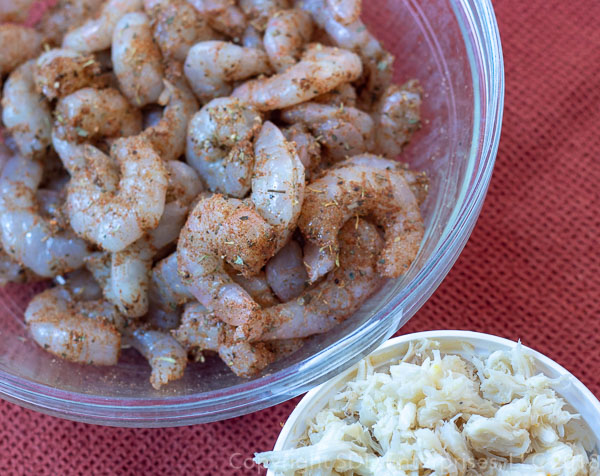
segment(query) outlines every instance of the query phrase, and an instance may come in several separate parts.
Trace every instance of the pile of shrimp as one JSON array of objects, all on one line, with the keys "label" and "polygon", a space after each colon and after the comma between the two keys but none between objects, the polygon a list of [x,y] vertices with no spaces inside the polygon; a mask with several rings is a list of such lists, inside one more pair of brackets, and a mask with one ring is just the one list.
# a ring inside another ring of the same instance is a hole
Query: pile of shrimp
[{"label": "pile of shrimp", "polygon": [[0,283],[53,279],[55,284],[31,299],[24,316],[34,342],[54,355],[79,364],[116,365],[122,348],[135,347],[151,364],[150,383],[155,389],[182,377],[189,359],[204,360],[204,354],[216,353],[235,374],[244,378],[256,375],[277,359],[297,351],[309,336],[330,331],[355,312],[385,281],[405,275],[418,253],[425,230],[419,207],[427,195],[428,179],[396,159],[420,126],[421,86],[414,78],[401,85],[392,83],[394,58],[361,22],[361,0],[59,0],[33,28],[22,24],[34,0],[0,0],[0,71],[5,141],[0,146]]}]

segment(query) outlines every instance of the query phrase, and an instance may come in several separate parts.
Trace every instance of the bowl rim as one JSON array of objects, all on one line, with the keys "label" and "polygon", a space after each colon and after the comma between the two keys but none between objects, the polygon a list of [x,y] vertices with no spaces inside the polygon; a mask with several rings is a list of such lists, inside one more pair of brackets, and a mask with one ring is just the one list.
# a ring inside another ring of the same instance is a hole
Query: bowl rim
[{"label": "bowl rim", "polygon": [[[349,367],[379,346],[403,325],[429,297],[449,271],[466,243],[481,209],[490,182],[499,142],[504,102],[504,68],[500,38],[491,0],[449,0],[461,29],[469,60],[474,88],[474,100],[476,108],[485,108],[475,114],[469,164],[480,161],[476,173],[465,174],[464,183],[470,183],[470,190],[457,201],[453,215],[435,249],[421,270],[386,306],[379,310],[380,318],[372,319],[320,352],[287,368],[251,381],[204,393],[180,396],[159,396],[155,398],[107,397],[59,389],[19,377],[0,369],[0,398],[40,412],[72,420],[112,426],[141,427],[180,426],[215,421],[247,414],[283,402],[303,393]],[[341,363],[330,357],[346,352],[350,357]],[[300,371],[311,377],[298,383],[296,376]],[[478,74],[483,75],[485,82],[481,84]],[[409,295],[413,301],[407,304]]]},{"label": "bowl rim", "polygon": [[[507,350],[516,347],[519,343],[509,339],[490,334],[463,330],[435,330],[406,334],[390,339],[368,356],[368,358],[376,357],[394,348],[405,346],[409,343],[423,339],[457,342],[473,343],[477,342],[493,345],[492,351],[500,347]],[[274,451],[286,449],[292,432],[297,424],[302,422],[306,412],[312,409],[311,405],[313,401],[329,392],[334,387],[339,387],[357,368],[358,362],[342,373],[328,381],[323,383],[309,391],[296,406],[286,421],[278,437],[273,449]],[[549,368],[559,376],[568,379],[568,383],[593,409],[598,422],[600,419],[600,401],[583,383],[562,365],[536,350],[521,344],[524,351],[533,358],[539,367]],[[377,363],[382,364],[396,360],[400,356],[395,354]],[[600,446],[600,425],[595,430],[599,436],[597,440]],[[273,472],[267,470],[267,476],[274,476]],[[573,403],[569,402],[574,409],[579,410]]]}]

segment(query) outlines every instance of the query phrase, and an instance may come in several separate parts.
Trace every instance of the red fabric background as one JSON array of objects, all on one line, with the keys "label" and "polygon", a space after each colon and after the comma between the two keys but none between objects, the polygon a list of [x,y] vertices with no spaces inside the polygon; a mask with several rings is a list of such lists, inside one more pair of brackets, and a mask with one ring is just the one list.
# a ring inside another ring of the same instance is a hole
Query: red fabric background
[{"label": "red fabric background", "polygon": [[[464,252],[437,292],[401,332],[448,328],[469,329],[519,339],[563,364],[600,396],[600,193],[600,32],[597,21],[600,16],[600,2],[593,0],[567,2],[560,0],[499,1],[495,4],[503,42],[506,67],[506,105],[502,139],[495,173],[481,217]],[[249,459],[254,451],[271,449],[283,423],[298,400],[230,421],[185,428],[148,430],[103,428],[65,421],[35,413],[0,401],[0,474],[128,474],[196,474],[209,475],[261,474]]]}]

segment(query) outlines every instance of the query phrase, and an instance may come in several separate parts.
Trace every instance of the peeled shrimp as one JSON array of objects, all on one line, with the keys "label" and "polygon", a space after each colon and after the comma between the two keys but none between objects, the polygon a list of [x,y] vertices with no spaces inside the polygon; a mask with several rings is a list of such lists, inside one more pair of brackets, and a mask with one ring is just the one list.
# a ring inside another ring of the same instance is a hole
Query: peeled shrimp
[{"label": "peeled shrimp", "polygon": [[80,302],[66,288],[52,288],[41,293],[32,299],[25,312],[25,320],[36,343],[49,352],[64,359],[79,363],[99,365],[115,365],[118,361],[121,345],[121,337],[117,327],[121,319],[113,306],[103,301],[88,301]]},{"label": "peeled shrimp", "polygon": [[377,152],[387,157],[395,157],[401,153],[403,148],[410,140],[414,132],[420,128],[420,111],[422,90],[417,80],[411,80],[402,86],[392,85],[387,89],[375,107],[374,117],[377,122],[376,135]]},{"label": "peeled shrimp", "polygon": [[7,253],[0,249],[0,286],[3,287],[10,283],[24,283],[34,278],[33,273],[29,272],[18,263],[11,258]]},{"label": "peeled shrimp", "polygon": [[0,77],[10,72],[18,66],[38,54],[41,48],[41,37],[34,29],[22,25],[6,24],[0,24]]},{"label": "peeled shrimp", "polygon": [[164,58],[168,60],[184,61],[190,48],[198,42],[216,39],[216,33],[211,29],[206,20],[194,7],[184,0],[144,0],[145,8],[152,19],[153,36]]},{"label": "peeled shrimp", "polygon": [[150,380],[152,386],[157,389],[171,381],[177,380],[183,376],[185,368],[187,364],[187,354],[178,342],[168,333],[161,331],[142,328],[137,328],[131,335],[130,341],[132,346],[142,354],[148,361],[152,369]]},{"label": "peeled shrimp", "polygon": [[296,123],[287,128],[283,129],[282,131],[287,140],[294,143],[298,156],[304,167],[307,179],[310,178],[311,173],[319,166],[321,159],[321,145],[309,131],[307,127],[300,123]]},{"label": "peeled shrimp", "polygon": [[303,260],[302,248],[295,240],[291,240],[267,263],[265,271],[268,283],[273,291],[284,303],[299,296],[305,290],[308,281],[308,277]]},{"label": "peeled shrimp", "polygon": [[345,83],[323,95],[315,97],[313,101],[317,103],[340,107],[356,107],[358,98],[356,90],[350,83]]},{"label": "peeled shrimp", "polygon": [[43,156],[51,140],[51,133],[52,129],[50,109],[46,100],[36,91],[33,76],[36,61],[30,60],[20,66],[11,73],[3,88],[2,109],[2,120],[15,141],[21,153],[25,156],[39,158]]},{"label": "peeled shrimp", "polygon": [[232,0],[188,0],[196,9],[202,15],[207,19],[211,27],[217,31],[225,34],[233,39],[238,38],[242,35],[247,25],[245,15]]},{"label": "peeled shrimp", "polygon": [[264,49],[263,40],[262,34],[254,27],[252,25],[248,25],[244,31],[241,42],[242,46],[247,48]]},{"label": "peeled shrimp", "polygon": [[95,83],[100,72],[100,66],[92,56],[85,56],[73,51],[62,49],[52,49],[45,52],[38,57],[34,74],[34,80],[39,91],[43,93],[48,99],[52,100],[72,93],[78,90],[91,85]]},{"label": "peeled shrimp", "polygon": [[110,48],[113,40],[113,33],[118,22],[125,14],[141,10],[143,6],[142,0],[108,0],[102,6],[97,16],[86,21],[80,26],[68,32],[63,38],[62,47],[86,54]]},{"label": "peeled shrimp", "polygon": [[111,88],[102,89],[88,88],[83,88],[59,100],[55,110],[57,136],[72,142],[85,142],[104,137],[118,137],[135,135],[141,131],[141,115],[138,109],[131,106],[125,98],[118,90]]},{"label": "peeled shrimp", "polygon": [[256,75],[269,72],[270,68],[267,54],[262,50],[242,47],[234,44],[222,41],[206,41],[195,44],[189,51],[184,66],[185,74],[196,95],[203,103],[217,97],[229,95],[232,89],[231,82],[243,80]]},{"label": "peeled shrimp", "polygon": [[335,161],[340,161],[347,157],[366,152],[373,148],[374,130],[373,120],[368,114],[358,109],[350,107],[328,105],[309,102],[297,105],[283,111],[282,119],[289,123],[301,123],[307,126],[319,140],[322,145],[327,149],[329,157]]},{"label": "peeled shrimp", "polygon": [[251,22],[258,30],[263,31],[269,20],[271,18],[278,12],[290,8],[289,0],[239,0],[240,9],[250,18]]},{"label": "peeled shrimp", "polygon": [[262,119],[256,110],[236,98],[217,98],[205,105],[189,122],[186,154],[187,162],[197,170],[211,191],[222,192],[228,195],[241,198],[247,194],[250,189],[254,160],[253,141],[262,123]]},{"label": "peeled shrimp", "polygon": [[248,338],[252,341],[297,338],[323,333],[329,331],[356,311],[370,295],[376,291],[382,282],[377,269],[380,252],[383,247],[383,242],[375,226],[361,219],[356,222],[349,222],[340,230],[339,241],[341,246],[339,260],[340,265],[325,280],[303,294],[298,298],[282,304],[261,310],[254,322],[236,328],[236,337]]},{"label": "peeled shrimp", "polygon": [[162,63],[162,57],[159,49],[153,38],[150,20],[146,14],[138,12],[124,14],[116,24],[113,35],[111,52],[114,71],[119,83],[120,89],[130,102],[138,107],[157,102],[163,88],[164,69]]},{"label": "peeled shrimp", "polygon": [[66,32],[78,26],[96,14],[105,0],[58,0],[55,5],[46,11],[37,27],[47,42],[54,45],[60,45]]},{"label": "peeled shrimp", "polygon": [[10,159],[4,168],[0,180],[0,217],[1,239],[4,250],[16,261],[24,265],[40,276],[51,277],[80,267],[89,251],[85,242],[77,237],[69,230],[63,230],[54,222],[41,216],[36,197],[36,191],[42,179],[42,166],[38,162],[17,155]]},{"label": "peeled shrimp", "polygon": [[195,303],[186,305],[179,328],[171,332],[175,339],[188,349],[197,349],[217,352],[225,364],[237,375],[241,377],[248,377],[252,376],[267,366],[275,360],[276,356],[265,343],[252,343],[234,340],[234,328],[222,322],[200,304]]},{"label": "peeled shrimp", "polygon": [[295,228],[299,217],[304,199],[305,185],[305,177],[304,168],[293,145],[287,142],[280,130],[271,122],[265,122],[259,134],[255,144],[255,152],[256,160],[252,182],[252,188],[251,199],[259,213],[274,229],[276,233],[275,252],[282,248]]},{"label": "peeled shrimp", "polygon": [[266,273],[262,271],[255,275],[247,277],[226,265],[225,268],[227,272],[235,283],[241,286],[252,298],[256,303],[262,307],[268,307],[279,303],[267,281]]},{"label": "peeled shrimp", "polygon": [[219,317],[233,325],[237,325],[248,320],[258,308],[257,304],[243,288],[234,282],[224,269],[223,259],[238,271],[247,276],[256,274],[274,252],[276,237],[274,230],[256,210],[253,204],[234,199],[227,199],[220,195],[214,195],[200,201],[191,213],[180,235],[178,243],[178,265],[184,283],[199,301],[208,308],[216,312]]},{"label": "peeled shrimp", "polygon": [[[68,187],[67,210],[73,229],[80,235],[109,251],[120,251],[138,239],[147,231],[157,226],[164,210],[168,179],[167,172],[161,159],[151,146],[135,135],[134,137],[118,139],[112,148],[110,158],[101,153],[90,159],[87,167],[74,175]],[[121,168],[120,178],[111,159]]]},{"label": "peeled shrimp", "polygon": [[167,103],[160,119],[157,123],[143,131],[142,136],[148,140],[164,161],[172,161],[177,159],[184,154],[186,145],[186,138],[189,122],[192,116],[198,109],[198,104],[195,98],[189,89],[184,84],[174,85],[165,81],[165,89],[159,99],[160,103]]},{"label": "peeled shrimp", "polygon": [[158,307],[167,310],[175,310],[180,306],[195,299],[193,295],[178,273],[177,251],[157,263],[152,270],[150,293],[150,301]]},{"label": "peeled shrimp", "polygon": [[362,9],[362,0],[327,0],[326,2],[327,6],[333,17],[337,22],[343,25],[347,25],[351,24],[359,19]]},{"label": "peeled shrimp", "polygon": [[295,9],[281,11],[270,18],[267,24],[264,36],[264,47],[271,63],[277,72],[281,72],[293,65],[299,60],[302,46],[309,42],[312,35],[313,25],[310,14],[302,10]]},{"label": "peeled shrimp", "polygon": [[353,53],[345,50],[317,45],[312,45],[303,55],[300,61],[283,72],[267,78],[251,80],[234,89],[233,95],[251,104],[260,110],[270,110],[283,108],[304,102],[336,88],[343,83],[354,81],[362,75],[362,66],[360,58]]},{"label": "peeled shrimp", "polygon": [[[55,281],[65,287],[74,298],[79,301],[91,301],[101,299],[103,296],[101,287],[92,274],[86,268],[81,268],[69,273],[65,276],[56,277]],[[119,326],[124,323],[116,319],[116,315],[111,318],[111,322],[118,322]],[[114,312],[114,308],[111,308]]]},{"label": "peeled shrimp", "polygon": [[30,7],[34,2],[36,0],[0,0],[0,23],[10,22],[17,23],[21,23],[27,20]]},{"label": "peeled shrimp", "polygon": [[378,167],[342,163],[339,167],[329,170],[321,177],[310,184],[307,191],[299,226],[305,238],[331,257],[335,257],[339,249],[337,234],[344,223],[354,216],[369,215],[384,229],[386,243],[378,263],[378,270],[383,277],[398,277],[405,273],[416,256],[424,233],[424,227],[417,201],[402,173],[395,168],[395,162],[390,161],[390,168],[385,170]]}]

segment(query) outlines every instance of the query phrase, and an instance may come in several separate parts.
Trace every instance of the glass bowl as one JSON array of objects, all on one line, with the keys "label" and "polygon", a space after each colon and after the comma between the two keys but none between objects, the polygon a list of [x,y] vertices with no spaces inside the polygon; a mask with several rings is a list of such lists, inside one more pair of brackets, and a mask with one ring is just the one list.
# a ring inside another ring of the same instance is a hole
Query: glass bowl
[{"label": "glass bowl", "polygon": [[69,419],[105,425],[141,427],[178,426],[231,418],[277,404],[305,392],[344,370],[375,349],[411,318],[443,279],[463,248],[478,217],[490,180],[499,141],[504,93],[504,77],[500,40],[490,0],[371,0],[365,4],[364,21],[396,57],[396,83],[419,77],[426,93],[423,106],[424,125],[401,158],[417,170],[426,170],[431,180],[430,194],[423,207],[427,230],[418,258],[404,278],[389,282],[352,317],[330,333],[312,338],[300,351],[274,364],[254,379],[238,379],[216,358],[208,358],[205,363],[191,364],[183,378],[160,391],[153,390],[148,381],[150,367],[134,351],[125,350],[118,366],[107,368],[85,367],[53,358],[35,345],[28,337],[22,316],[28,301],[43,285],[29,286],[12,285],[0,290],[0,395],[7,400],[41,412]]},{"label": "glass bowl", "polygon": [[[430,339],[440,342],[440,351],[460,354],[464,343],[472,345],[475,355],[488,355],[495,351],[510,351],[516,346],[517,342],[487,334],[467,331],[451,330],[441,331],[437,330],[404,335],[388,340],[368,357],[374,369],[386,368],[405,354],[410,343],[415,343],[422,339]],[[536,371],[554,379],[561,379],[555,390],[565,401],[571,412],[580,415],[593,442],[600,448],[600,402],[580,381],[563,367],[549,358],[534,350],[524,346],[522,350],[534,360]],[[334,395],[342,389],[347,382],[355,378],[358,365],[351,368],[327,382],[313,389],[305,395],[288,418],[274,446],[275,451],[295,448],[306,432],[307,424],[330,402]],[[274,472],[268,471],[266,476],[275,476]]]}]

